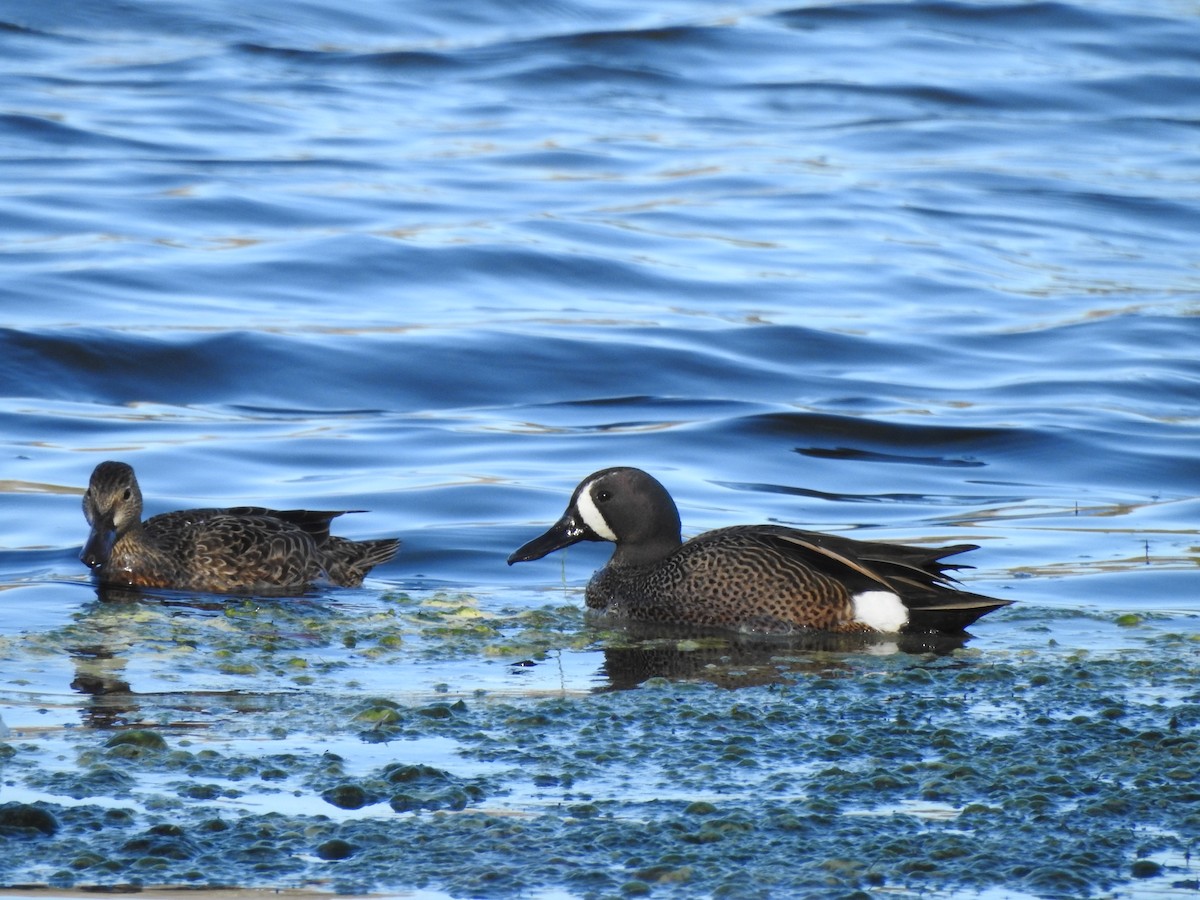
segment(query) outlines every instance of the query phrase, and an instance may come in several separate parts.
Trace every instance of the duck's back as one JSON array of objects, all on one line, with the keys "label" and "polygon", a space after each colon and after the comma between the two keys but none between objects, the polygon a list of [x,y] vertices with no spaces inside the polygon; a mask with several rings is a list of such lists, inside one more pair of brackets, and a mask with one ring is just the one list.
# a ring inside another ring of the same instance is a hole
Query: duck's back
[{"label": "duck's back", "polygon": [[[209,592],[301,588],[325,575],[318,540],[302,527],[270,510],[246,507],[233,509],[200,509],[176,511],[155,516],[144,522],[142,540],[135,542],[120,541],[114,549],[113,566],[133,573],[134,584]],[[328,537],[328,521],[333,514],[324,514],[324,533]]]},{"label": "duck's back", "polygon": [[[932,549],[862,541],[779,526],[753,525],[716,529],[689,540],[667,557],[645,567],[610,564],[596,573],[587,588],[587,606],[619,617],[642,621],[683,623],[772,633],[812,630],[843,632],[872,630],[858,618],[857,598],[875,591],[895,596],[895,602],[922,610],[939,608],[958,598],[988,600],[952,589],[944,570],[954,568],[938,561],[943,557],[973,549],[974,544]],[[993,609],[1005,601],[990,601]]]}]

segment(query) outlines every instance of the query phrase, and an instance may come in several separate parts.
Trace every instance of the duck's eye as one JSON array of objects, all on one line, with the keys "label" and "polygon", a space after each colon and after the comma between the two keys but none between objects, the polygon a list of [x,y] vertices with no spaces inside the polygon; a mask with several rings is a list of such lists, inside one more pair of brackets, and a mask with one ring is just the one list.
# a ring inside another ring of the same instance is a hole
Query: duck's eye
[{"label": "duck's eye", "polygon": [[612,498],[612,493],[606,490],[601,490],[596,493],[595,497],[596,501],[601,503],[606,502]]},{"label": "duck's eye", "polygon": [[131,489],[126,488],[123,493],[122,498],[124,501],[128,501],[132,495]]}]

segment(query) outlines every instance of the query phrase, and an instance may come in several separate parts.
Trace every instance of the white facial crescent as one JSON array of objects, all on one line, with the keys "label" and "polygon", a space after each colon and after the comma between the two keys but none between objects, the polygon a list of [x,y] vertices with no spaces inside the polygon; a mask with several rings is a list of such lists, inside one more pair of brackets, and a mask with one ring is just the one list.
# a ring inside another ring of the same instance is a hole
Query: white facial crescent
[{"label": "white facial crescent", "polygon": [[581,518],[586,525],[601,538],[616,543],[617,537],[608,524],[603,515],[597,507],[591,495],[593,483],[589,483],[580,491],[576,505]]}]

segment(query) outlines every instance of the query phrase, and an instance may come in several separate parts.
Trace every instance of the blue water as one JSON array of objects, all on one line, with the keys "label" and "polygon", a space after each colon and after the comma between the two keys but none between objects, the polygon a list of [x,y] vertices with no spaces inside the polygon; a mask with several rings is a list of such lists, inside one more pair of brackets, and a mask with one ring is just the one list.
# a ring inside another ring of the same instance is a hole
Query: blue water
[{"label": "blue water", "polygon": [[[76,553],[86,533],[78,498],[95,463],[113,457],[136,466],[150,513],[194,505],[242,504],[371,510],[339,521],[348,537],[402,536],[403,550],[348,601],[370,608],[385,591],[470,593],[486,611],[570,601],[608,550],[586,545],[554,559],[507,568],[503,558],[559,515],[575,482],[601,466],[635,464],[659,476],[678,500],[687,534],[738,522],[773,521],[885,540],[977,542],[966,584],[1020,603],[977,624],[972,649],[1012,651],[1040,627],[1087,651],[1114,646],[1113,629],[1062,625],[1065,616],[1158,616],[1185,634],[1200,634],[1200,6],[1190,0],[765,4],[717,0],[639,4],[593,0],[370,4],[254,2],[81,4],[0,2],[0,572],[1,636],[13,640],[62,627],[97,598]],[[459,660],[413,671],[408,690],[479,676]],[[603,683],[597,652],[563,677],[570,687]],[[71,711],[80,700],[52,668],[39,689]],[[10,654],[0,688],[27,674]],[[8,725],[33,708],[9,696]]]},{"label": "blue water", "polygon": [[[891,3],[779,8],[691,2],[653,7],[557,3],[373,6],[351,13],[335,5],[131,4],[109,10],[57,3],[0,5],[3,280],[0,385],[4,461],[0,567],[10,627],[37,629],[47,582],[67,607],[93,596],[76,554],[85,531],[77,496],[95,462],[117,456],[137,467],[151,511],[224,502],[371,509],[344,524],[352,536],[402,535],[403,554],[374,574],[376,587],[456,587],[515,603],[564,576],[553,562],[505,568],[502,557],[558,514],[576,480],[604,465],[637,464],[657,474],[679,499],[687,532],[764,519],[889,539],[979,541],[971,584],[1037,606],[1196,614],[1200,385],[1200,152],[1200,17],[1192,3],[1021,4]],[[566,583],[578,586],[607,551],[587,546],[568,553]],[[979,629],[1003,643],[1002,624]]]}]

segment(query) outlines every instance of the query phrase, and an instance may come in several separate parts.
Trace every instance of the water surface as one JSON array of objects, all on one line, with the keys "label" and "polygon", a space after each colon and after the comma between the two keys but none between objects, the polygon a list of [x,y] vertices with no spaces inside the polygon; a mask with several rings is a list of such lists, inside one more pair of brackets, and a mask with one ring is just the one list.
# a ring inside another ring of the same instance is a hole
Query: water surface
[{"label": "water surface", "polygon": [[[1200,281],[1194,238],[1200,230],[1200,15],[1194,2],[746,4],[726,1],[642,3],[436,4],[0,4],[0,238],[5,276],[0,282],[0,491],[0,711],[11,749],[0,800],[48,804],[62,827],[0,864],[0,883],[76,886],[141,883],[540,896],[664,895],[786,896],[807,890],[970,897],[1195,895],[1195,767],[1183,761],[1198,728]],[[581,587],[608,551],[595,545],[509,569],[504,556],[553,521],[584,474],[617,463],[647,468],[675,494],[686,532],[762,520],[888,540],[981,544],[963,581],[1018,603],[979,622],[965,645],[747,647],[679,636],[649,642],[584,620]],[[114,457],[136,466],[150,512],[217,503],[370,510],[338,521],[348,537],[402,536],[403,551],[359,588],[285,602],[176,596],[102,600],[76,557],[86,532],[78,501],[93,465]],[[388,764],[431,766],[467,801],[396,812],[379,785]],[[134,727],[161,730],[168,748],[134,753],[105,743]],[[380,796],[356,811],[322,799],[339,778]],[[359,848],[348,861],[322,861],[315,847],[338,836]],[[137,842],[172,823],[184,829],[174,848]],[[1040,750],[1024,775],[1004,734]],[[474,868],[446,863],[474,845],[489,848]],[[1055,781],[1063,757],[1079,760],[1071,789]],[[666,838],[632,850],[647,822]],[[662,742],[691,749],[669,765]],[[404,866],[378,848],[412,848]],[[261,839],[263,859],[235,856]]]}]

